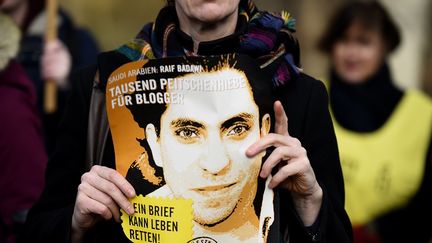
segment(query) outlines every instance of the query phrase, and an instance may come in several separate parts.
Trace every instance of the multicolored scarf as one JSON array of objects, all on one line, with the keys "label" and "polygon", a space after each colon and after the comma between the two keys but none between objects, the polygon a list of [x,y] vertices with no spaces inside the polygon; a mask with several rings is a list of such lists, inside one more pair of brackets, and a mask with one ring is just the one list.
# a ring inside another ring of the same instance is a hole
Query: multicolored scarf
[{"label": "multicolored scarf", "polygon": [[[292,35],[295,31],[295,21],[288,12],[274,13],[259,11],[251,0],[242,0],[239,9],[239,15],[236,33],[234,33],[232,38],[237,41],[235,52],[248,55],[256,59],[263,68],[276,65],[272,70],[273,76],[273,86],[278,87],[285,84],[299,76],[301,69],[299,68],[300,58],[298,41]],[[145,25],[138,35],[131,41],[121,46],[116,50],[132,61],[147,59],[161,58],[174,56],[193,55],[197,55],[193,51],[189,50],[180,44],[178,40],[178,20],[174,6],[166,6],[160,12],[155,22]]]}]

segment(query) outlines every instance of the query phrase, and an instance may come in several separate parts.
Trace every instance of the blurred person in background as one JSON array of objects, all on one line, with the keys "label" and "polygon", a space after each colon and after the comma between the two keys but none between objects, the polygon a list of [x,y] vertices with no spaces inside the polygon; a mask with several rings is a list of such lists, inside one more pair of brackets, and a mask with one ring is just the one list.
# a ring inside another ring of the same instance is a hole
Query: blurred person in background
[{"label": "blurred person in background", "polygon": [[346,189],[346,208],[354,228],[355,242],[426,242],[431,238],[432,230],[431,222],[432,216],[432,166],[431,143],[432,121],[432,100],[421,92],[414,90],[401,90],[395,86],[388,64],[389,55],[396,49],[400,41],[400,35],[396,25],[381,4],[376,1],[356,1],[347,4],[337,11],[320,42],[320,48],[330,56],[331,60],[329,87],[330,105],[339,147]]},{"label": "blurred person in background", "polygon": [[[37,105],[42,118],[46,148],[49,154],[53,151],[57,134],[57,128],[66,105],[66,101],[70,90],[69,75],[76,69],[95,63],[99,51],[96,43],[90,33],[73,25],[72,19],[61,9],[58,14],[58,39],[49,42],[45,44],[44,39],[46,28],[45,0],[5,0],[0,10],[9,15],[21,29],[23,33],[23,38],[20,45],[20,49],[17,60],[23,66],[34,83],[37,93],[38,100]],[[57,102],[57,111],[51,114],[45,113],[43,108],[44,92],[44,80],[54,80],[58,88]]]},{"label": "blurred person in background", "polygon": [[44,172],[47,160],[44,148],[39,117],[37,113],[36,102],[36,92],[31,82],[26,75],[24,70],[15,60],[19,46],[20,31],[8,16],[0,13],[0,136],[0,242],[12,243],[19,234],[29,209],[37,199],[42,191],[44,179]]}]

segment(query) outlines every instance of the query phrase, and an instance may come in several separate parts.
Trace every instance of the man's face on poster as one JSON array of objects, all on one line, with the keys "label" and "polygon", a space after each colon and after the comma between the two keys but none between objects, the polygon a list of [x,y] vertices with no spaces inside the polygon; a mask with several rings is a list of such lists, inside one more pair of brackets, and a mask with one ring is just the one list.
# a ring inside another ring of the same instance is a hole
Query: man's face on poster
[{"label": "man's face on poster", "polygon": [[154,127],[146,127],[146,134],[157,165],[163,167],[164,179],[175,196],[194,200],[194,220],[203,225],[211,225],[219,223],[230,216],[238,206],[243,205],[251,208],[256,194],[257,180],[261,165],[263,154],[249,159],[245,154],[246,149],[264,135],[268,133],[270,123],[268,115],[260,117],[258,107],[254,101],[252,91],[244,74],[233,69],[228,69],[223,71],[189,75],[188,79],[203,79],[218,80],[229,79],[242,80],[244,85],[240,88],[232,90],[214,91],[187,91],[178,89],[169,91],[183,95],[183,104],[169,104],[161,119],[160,134],[158,138],[151,134],[154,133]]}]

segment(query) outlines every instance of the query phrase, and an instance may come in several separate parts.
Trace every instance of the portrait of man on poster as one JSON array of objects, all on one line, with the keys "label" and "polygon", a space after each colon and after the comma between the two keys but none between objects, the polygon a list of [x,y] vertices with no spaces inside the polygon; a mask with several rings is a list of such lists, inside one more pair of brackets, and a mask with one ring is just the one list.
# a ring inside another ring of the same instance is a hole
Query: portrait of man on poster
[{"label": "portrait of man on poster", "polygon": [[253,81],[247,76],[245,71],[232,66],[228,65],[219,68],[214,67],[207,71],[183,75],[165,87],[166,92],[182,97],[182,103],[161,105],[159,118],[148,120],[148,116],[155,116],[155,113],[140,113],[147,107],[136,105],[128,107],[132,113],[135,120],[144,130],[145,138],[141,143],[146,150],[149,162],[163,171],[164,185],[145,195],[150,196],[193,199],[194,237],[205,236],[218,239],[218,242],[257,242],[261,232],[268,232],[269,219],[273,219],[273,192],[264,190],[260,196],[262,203],[267,203],[265,209],[253,207],[257,192],[260,169],[265,152],[251,158],[246,156],[246,149],[255,142],[270,132],[271,124],[272,102],[265,98],[259,101],[259,97],[269,97],[270,88],[260,82],[260,87],[253,87]]}]

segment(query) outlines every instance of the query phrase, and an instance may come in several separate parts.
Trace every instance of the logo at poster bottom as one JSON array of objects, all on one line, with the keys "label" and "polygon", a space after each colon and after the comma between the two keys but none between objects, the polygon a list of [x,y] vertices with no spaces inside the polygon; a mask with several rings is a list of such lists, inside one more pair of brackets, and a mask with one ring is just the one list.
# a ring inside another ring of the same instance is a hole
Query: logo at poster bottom
[{"label": "logo at poster bottom", "polygon": [[187,242],[188,243],[217,243],[217,241],[209,237],[198,237],[196,238],[195,238]]}]

